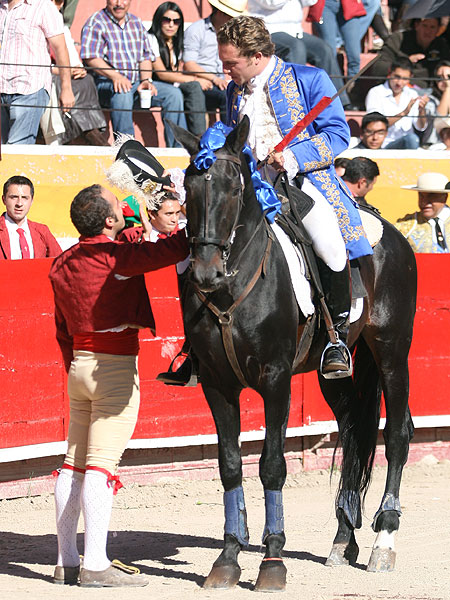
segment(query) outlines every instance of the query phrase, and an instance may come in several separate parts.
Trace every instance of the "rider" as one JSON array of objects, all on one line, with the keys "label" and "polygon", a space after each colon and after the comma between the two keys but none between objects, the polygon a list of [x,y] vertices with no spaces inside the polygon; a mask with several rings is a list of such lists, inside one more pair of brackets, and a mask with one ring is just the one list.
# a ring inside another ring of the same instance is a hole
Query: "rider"
[{"label": "rider", "polygon": [[[341,101],[337,98],[281,152],[274,152],[274,148],[299,120],[303,118],[324,96],[332,97],[336,90],[324,70],[311,67],[286,63],[274,55],[274,45],[262,19],[248,16],[241,16],[232,19],[222,26],[217,35],[220,56],[225,74],[232,78],[227,90],[227,107],[228,125],[235,126],[246,114],[250,120],[248,143],[256,160],[262,161],[266,158],[274,177],[279,172],[286,171],[290,183],[297,185],[314,200],[314,206],[302,221],[312,240],[314,250],[326,266],[321,278],[334,329],[342,343],[329,344],[325,349],[322,362],[322,373],[328,376],[350,374],[349,354],[345,344],[347,339],[351,299],[347,253],[350,259],[373,253],[362,226],[355,202],[340,184],[334,169],[334,158],[348,147],[350,135]],[[297,174],[305,175],[303,181],[296,179]]]}]

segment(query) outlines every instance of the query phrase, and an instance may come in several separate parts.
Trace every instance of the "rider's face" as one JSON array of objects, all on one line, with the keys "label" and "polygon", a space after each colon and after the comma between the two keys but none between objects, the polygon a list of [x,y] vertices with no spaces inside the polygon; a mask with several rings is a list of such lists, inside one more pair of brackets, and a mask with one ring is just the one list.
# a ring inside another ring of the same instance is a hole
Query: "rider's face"
[{"label": "rider's face", "polygon": [[445,205],[447,198],[447,193],[441,193],[419,192],[419,207],[422,214],[427,220],[437,217]]},{"label": "rider's face", "polygon": [[233,81],[238,85],[243,85],[260,73],[260,61],[262,56],[261,53],[257,53],[253,56],[249,57],[241,56],[238,48],[231,44],[226,44],[222,45],[219,45],[219,57],[223,64],[223,69],[225,74],[230,76]]}]

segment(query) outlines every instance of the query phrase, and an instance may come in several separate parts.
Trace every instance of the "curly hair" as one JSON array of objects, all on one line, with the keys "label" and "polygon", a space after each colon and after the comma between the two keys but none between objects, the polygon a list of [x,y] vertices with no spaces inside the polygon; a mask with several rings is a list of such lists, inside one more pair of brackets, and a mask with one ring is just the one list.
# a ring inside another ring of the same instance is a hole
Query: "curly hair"
[{"label": "curly hair", "polygon": [[89,237],[93,237],[100,234],[105,226],[105,219],[108,217],[116,218],[112,207],[102,194],[104,188],[101,185],[95,184],[81,190],[75,197],[71,204],[70,211],[70,216],[73,224],[81,235]]},{"label": "curly hair", "polygon": [[275,46],[273,43],[269,32],[265,26],[264,21],[260,18],[248,16],[240,16],[231,19],[220,28],[217,34],[217,40],[219,45],[231,44],[240,50],[240,55],[248,58],[255,55],[257,52],[261,52],[264,57],[272,56],[275,51]]}]

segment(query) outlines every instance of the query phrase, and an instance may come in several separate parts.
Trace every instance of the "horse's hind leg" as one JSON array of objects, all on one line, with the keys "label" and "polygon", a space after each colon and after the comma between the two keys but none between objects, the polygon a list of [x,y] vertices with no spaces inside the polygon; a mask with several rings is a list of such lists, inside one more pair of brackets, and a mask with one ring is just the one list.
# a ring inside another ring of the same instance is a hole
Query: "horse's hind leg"
[{"label": "horse's hind leg", "polygon": [[[359,552],[354,532],[355,528],[361,528],[361,505],[360,501],[361,463],[364,459],[357,452],[350,458],[346,455],[346,442],[353,428],[350,426],[354,404],[357,400],[351,377],[339,380],[327,380],[319,375],[319,381],[323,395],[335,415],[338,425],[344,452],[340,489],[336,504],[336,515],[338,523],[338,528],[333,543],[331,551],[326,562],[326,566],[332,566],[355,565]],[[351,469],[348,465],[350,460],[353,464]],[[347,444],[354,447],[357,444]],[[348,476],[350,471],[353,477]]]},{"label": "horse's hind leg", "polygon": [[203,389],[214,418],[218,437],[219,468],[221,480],[225,490],[224,495],[225,521],[224,548],[214,564],[204,583],[203,588],[212,588],[229,589],[235,586],[239,580],[241,571],[237,558],[240,551],[243,547],[248,545],[248,536],[246,512],[242,484],[242,464],[239,443],[240,427],[239,390],[222,390],[204,384]]},{"label": "horse's hind leg", "polygon": [[284,590],[286,585],[286,568],[282,560],[282,550],[285,544],[282,490],[286,477],[286,465],[284,454],[285,433],[289,411],[290,397],[290,372],[284,375],[280,373],[278,378],[271,376],[266,389],[260,390],[264,399],[266,427],[266,434],[263,450],[260,461],[260,476],[264,489],[266,518],[262,541],[266,548],[265,555],[261,564],[255,590],[268,592]]},{"label": "horse's hind leg", "polygon": [[410,441],[413,435],[413,426],[408,404],[409,379],[408,375],[407,354],[401,360],[397,359],[393,365],[388,356],[395,356],[393,348],[383,348],[380,354],[379,366],[386,407],[386,425],[383,433],[385,441],[385,451],[388,467],[386,482],[384,493],[380,506],[375,515],[372,526],[377,535],[368,565],[367,570],[371,572],[380,572],[393,571],[395,564],[395,556],[394,537],[399,527],[401,513],[399,495],[403,467],[407,460]]}]

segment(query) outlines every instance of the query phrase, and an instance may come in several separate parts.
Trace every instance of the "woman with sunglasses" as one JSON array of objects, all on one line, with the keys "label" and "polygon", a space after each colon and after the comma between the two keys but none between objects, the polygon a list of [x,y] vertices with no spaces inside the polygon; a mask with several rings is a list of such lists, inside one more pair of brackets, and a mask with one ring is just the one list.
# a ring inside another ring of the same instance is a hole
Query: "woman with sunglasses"
[{"label": "woman with sunglasses", "polygon": [[152,25],[149,30],[151,47],[155,57],[153,64],[153,77],[156,82],[162,82],[179,87],[183,95],[188,130],[196,135],[202,135],[207,127],[205,118],[206,108],[204,95],[202,90],[207,88],[211,85],[207,80],[198,78],[194,75],[183,73],[181,67],[184,36],[184,20],[182,11],[176,3],[168,1],[160,5],[156,10],[153,17]]}]

